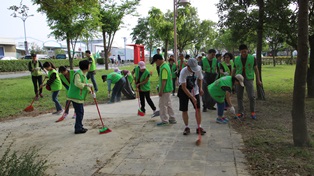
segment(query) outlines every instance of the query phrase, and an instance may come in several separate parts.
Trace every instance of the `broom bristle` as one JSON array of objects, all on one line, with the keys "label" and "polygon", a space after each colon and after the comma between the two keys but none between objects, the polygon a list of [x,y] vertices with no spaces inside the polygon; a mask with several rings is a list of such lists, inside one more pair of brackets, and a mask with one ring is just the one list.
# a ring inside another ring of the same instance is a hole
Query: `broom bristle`
[{"label": "broom bristle", "polygon": [[201,143],[201,140],[199,138],[196,142],[196,144],[198,147]]},{"label": "broom bristle", "polygon": [[104,134],[112,132],[112,130],[108,129],[110,128],[105,127],[99,130],[99,134]]},{"label": "broom bristle", "polygon": [[139,110],[138,113],[139,116],[145,116],[145,113]]},{"label": "broom bristle", "polygon": [[29,112],[33,111],[34,109],[34,107],[33,106],[29,106],[25,108],[24,111]]}]

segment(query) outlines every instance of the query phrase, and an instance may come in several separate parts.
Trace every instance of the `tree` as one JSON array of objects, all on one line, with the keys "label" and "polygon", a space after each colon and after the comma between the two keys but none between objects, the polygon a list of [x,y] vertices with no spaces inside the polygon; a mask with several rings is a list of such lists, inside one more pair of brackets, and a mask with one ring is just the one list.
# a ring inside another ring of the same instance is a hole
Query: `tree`
[{"label": "tree", "polygon": [[99,25],[99,13],[98,0],[72,0],[62,1],[40,0],[32,0],[34,4],[40,5],[38,11],[45,13],[47,17],[48,25],[53,32],[49,35],[53,35],[57,40],[66,40],[68,51],[70,66],[71,69],[73,69],[73,57],[74,53],[75,52],[71,53],[71,47],[74,51],[77,39],[82,36],[83,30],[91,30],[95,28]]},{"label": "tree", "polygon": [[168,18],[166,18],[162,11],[159,9],[154,7],[148,12],[149,14],[149,18],[148,16],[149,21],[149,25],[153,28],[153,32],[157,39],[161,40],[164,44],[165,53],[164,58],[167,59],[168,49],[169,43],[172,39],[173,41],[173,25],[172,21]]},{"label": "tree", "polygon": [[314,98],[314,2],[312,1],[310,1],[309,4],[309,20],[310,26],[309,35],[310,53],[310,57],[308,70],[307,79],[307,87],[308,93],[307,91],[308,97],[309,98]]},{"label": "tree", "polygon": [[153,47],[157,46],[156,43],[158,44],[156,37],[154,36],[154,32],[152,27],[149,25],[149,21],[148,17],[143,17],[145,18],[139,18],[138,20],[138,24],[133,28],[133,32],[131,33],[132,37],[132,41],[135,41],[136,44],[142,44],[147,48],[149,48],[150,54],[149,58],[151,61],[151,55]]},{"label": "tree", "polygon": [[116,32],[120,29],[123,24],[123,18],[127,15],[136,15],[135,9],[138,4],[139,4],[139,0],[121,0],[118,4],[116,1],[112,0],[107,0],[103,2],[102,1],[103,5],[100,10],[101,14],[101,28],[103,39],[105,58],[105,69],[108,70],[108,59],[109,55]]},{"label": "tree", "polygon": [[305,113],[305,89],[307,69],[308,59],[308,51],[309,47],[308,46],[308,18],[309,0],[299,0],[298,25],[298,54],[294,82],[293,100],[292,113],[292,127],[294,146],[310,146],[310,141],[307,130],[307,125]]}]

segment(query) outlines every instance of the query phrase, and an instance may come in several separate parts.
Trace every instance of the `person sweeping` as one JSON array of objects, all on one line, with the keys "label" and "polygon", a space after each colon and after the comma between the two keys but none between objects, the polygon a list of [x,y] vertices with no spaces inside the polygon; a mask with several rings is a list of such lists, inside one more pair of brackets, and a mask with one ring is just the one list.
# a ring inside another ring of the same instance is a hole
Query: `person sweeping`
[{"label": "person sweeping", "polygon": [[146,68],[145,62],[141,61],[138,63],[138,67],[135,67],[134,72],[134,76],[136,84],[137,90],[139,91],[141,108],[140,108],[143,113],[145,114],[146,111],[145,106],[145,99],[153,111],[153,113],[152,117],[154,117],[157,112],[154,104],[150,97],[150,82],[149,77],[150,79],[150,73]]},{"label": "person sweeping", "polygon": [[[66,70],[68,69],[64,66],[60,66],[58,70],[61,81],[63,86],[65,87],[66,91],[66,95],[67,95],[69,88],[70,84],[70,80],[72,80],[75,71],[73,70]],[[56,121],[58,122],[63,120],[67,117],[69,113],[69,109],[71,102],[70,100],[66,100],[65,110],[62,116]],[[76,116],[75,112],[72,118],[75,118]]]},{"label": "person sweeping", "polygon": [[[75,134],[80,134],[85,133],[89,130],[85,128],[84,129],[82,122],[84,115],[84,107],[83,105],[86,98],[86,95],[92,90],[89,88],[93,87],[93,85],[88,83],[87,76],[90,66],[90,62],[87,60],[83,60],[79,62],[79,70],[75,72],[72,80],[70,80],[70,84],[69,89],[67,94],[68,100],[72,101],[73,106],[76,114],[76,118],[75,122],[74,131]],[[95,98],[95,93],[93,95]]]},{"label": "person sweeping", "polygon": [[52,100],[55,104],[56,110],[56,112],[51,113],[57,115],[61,115],[63,112],[62,108],[58,100],[58,96],[59,92],[62,88],[62,84],[58,73],[57,72],[55,66],[50,62],[45,62],[43,65],[43,66],[48,72],[48,78],[49,78],[46,84],[42,84],[41,87],[46,86],[47,90],[50,90],[52,93]]},{"label": "person sweeping", "polygon": [[117,102],[120,102],[121,100],[121,93],[124,86],[126,82],[125,77],[120,74],[121,73],[115,72],[113,72],[107,75],[102,75],[103,82],[107,81],[108,89],[108,98],[110,97],[111,89],[111,83],[114,84],[115,84],[113,88],[111,97],[109,102],[107,103],[110,104]]}]

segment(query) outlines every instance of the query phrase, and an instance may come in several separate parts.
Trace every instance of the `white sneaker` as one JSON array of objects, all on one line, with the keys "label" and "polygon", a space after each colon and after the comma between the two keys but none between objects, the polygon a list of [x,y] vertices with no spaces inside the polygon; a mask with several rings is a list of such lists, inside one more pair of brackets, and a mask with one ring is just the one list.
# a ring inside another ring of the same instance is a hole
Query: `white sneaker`
[{"label": "white sneaker", "polygon": [[62,115],[64,111],[62,110],[60,110],[56,112],[56,115]]},{"label": "white sneaker", "polygon": [[69,115],[66,113],[64,113],[63,116],[65,118]]}]

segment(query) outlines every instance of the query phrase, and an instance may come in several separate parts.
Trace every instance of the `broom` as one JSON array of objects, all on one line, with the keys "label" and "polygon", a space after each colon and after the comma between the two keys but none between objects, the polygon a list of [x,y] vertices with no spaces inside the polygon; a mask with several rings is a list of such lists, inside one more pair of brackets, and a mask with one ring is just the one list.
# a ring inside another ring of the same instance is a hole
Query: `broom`
[{"label": "broom", "polygon": [[[112,130],[107,127],[105,127],[105,126],[102,119],[98,105],[97,101],[95,96],[93,96],[94,101],[99,115],[100,120],[102,124],[102,128],[100,129],[99,130],[99,134],[104,134],[112,132]],[[93,88],[91,88],[92,94],[94,94]]]},{"label": "broom", "polygon": [[145,114],[140,108],[140,104],[139,95],[140,97],[139,92],[139,88],[138,87],[136,88],[137,92],[138,104],[139,106],[137,115],[141,116],[145,116]]},{"label": "broom", "polygon": [[[195,143],[198,147],[201,143],[201,138],[203,137],[201,137],[200,122],[198,120],[198,112],[199,114],[198,110],[197,103],[194,103],[195,111],[195,116],[198,128],[198,138]],[[193,97],[195,97],[194,92],[194,88],[192,89],[193,95]]]},{"label": "broom", "polygon": [[[33,99],[30,105],[25,108],[24,111],[26,112],[30,112],[34,110],[34,107],[32,106],[35,100],[37,95],[33,98]],[[46,78],[46,76],[43,81],[41,82],[44,82]]]}]

